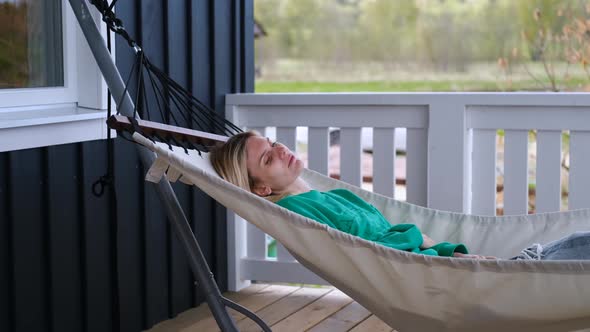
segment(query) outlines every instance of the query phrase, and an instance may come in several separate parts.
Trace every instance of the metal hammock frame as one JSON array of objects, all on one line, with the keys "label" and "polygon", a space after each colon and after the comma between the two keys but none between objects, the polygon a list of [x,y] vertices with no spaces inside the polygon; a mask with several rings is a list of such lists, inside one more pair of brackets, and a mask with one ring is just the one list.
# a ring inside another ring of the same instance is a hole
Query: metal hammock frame
[{"label": "metal hammock frame", "polygon": [[[209,133],[160,124],[139,119],[137,106],[139,90],[135,105],[128,92],[127,87],[110,55],[107,46],[91,16],[85,0],[68,0],[110,91],[117,104],[118,115],[109,118],[108,123],[111,128],[119,130],[138,131],[152,137],[161,138],[167,142],[171,140],[186,149],[185,145],[203,151],[210,145],[226,141],[228,137]],[[189,264],[197,284],[201,289],[217,323],[222,331],[238,331],[235,322],[228,312],[227,307],[234,309],[253,320],[265,331],[271,331],[267,324],[246,308],[223,297],[175,194],[168,180],[164,178],[157,184],[152,184],[164,206],[169,220],[188,257]],[[92,4],[101,12],[104,21],[110,30],[122,36],[135,51],[142,63],[138,64],[138,83],[142,84],[143,68],[154,74],[161,87],[178,94],[178,100],[185,101],[189,109],[199,111],[203,118],[192,119],[198,124],[202,121],[227,136],[236,133],[241,129],[222,118],[222,127],[214,126],[220,117],[167,76],[164,72],[152,65],[143,54],[141,48],[130,37],[112,11],[117,0],[113,0],[110,4],[105,0],[91,0]],[[155,160],[154,153],[140,145],[136,145],[141,161],[146,168],[150,167]],[[163,102],[165,109],[170,110],[171,105]],[[161,107],[159,99],[157,107]]]}]

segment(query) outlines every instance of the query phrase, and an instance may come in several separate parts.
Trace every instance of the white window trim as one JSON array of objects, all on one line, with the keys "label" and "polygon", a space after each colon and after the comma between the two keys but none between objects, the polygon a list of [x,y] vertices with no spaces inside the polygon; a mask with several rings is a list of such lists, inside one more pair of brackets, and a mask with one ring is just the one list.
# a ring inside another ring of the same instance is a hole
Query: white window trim
[{"label": "white window trim", "polygon": [[[62,0],[64,73],[64,87],[13,89],[0,90],[0,152],[102,139],[107,137],[106,119],[107,115],[107,86],[88,46],[68,1]],[[96,23],[100,25],[101,32],[106,41],[106,29],[97,10],[91,6],[91,12]],[[114,45],[114,35],[111,34],[111,44]],[[115,59],[113,46],[113,59]]]}]

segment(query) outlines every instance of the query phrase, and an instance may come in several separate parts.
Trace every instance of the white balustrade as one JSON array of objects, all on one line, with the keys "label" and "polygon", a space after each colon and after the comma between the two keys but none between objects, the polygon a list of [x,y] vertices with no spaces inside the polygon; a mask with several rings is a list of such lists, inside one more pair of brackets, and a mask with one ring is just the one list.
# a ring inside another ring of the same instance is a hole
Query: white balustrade
[{"label": "white balustrade", "polygon": [[375,128],[373,132],[373,191],[386,196],[395,198],[395,128]]},{"label": "white balustrade", "polygon": [[362,182],[361,165],[361,132],[362,128],[353,128],[348,127],[344,128],[341,128],[340,139],[340,170],[341,180],[354,185],[360,187]]},{"label": "white balustrade", "polygon": [[479,215],[495,215],[496,211],[496,160],[497,156],[496,151],[496,135],[497,131],[492,129],[474,129],[472,141],[472,180],[471,213]]},{"label": "white balustrade", "polygon": [[329,127],[310,127],[308,130],[308,155],[313,157],[308,159],[308,168],[328,176],[329,164]]},{"label": "white balustrade", "polygon": [[507,215],[526,214],[528,210],[527,206],[528,200],[528,131],[524,130],[505,130],[505,137],[504,168],[504,213]]},{"label": "white balustrade", "polygon": [[[266,234],[259,229],[251,223],[248,223],[247,227],[247,256],[253,259],[263,260],[267,260],[267,251]],[[266,127],[253,127],[248,129],[256,131],[262,135],[266,135]]]},{"label": "white balustrade", "polygon": [[[370,93],[353,94],[339,93],[335,94],[239,94],[226,96],[226,112],[228,119],[242,127],[256,129],[264,134],[266,126],[276,128],[278,140],[293,150],[297,148],[297,127],[306,127],[308,131],[308,167],[323,174],[329,173],[329,128],[340,128],[341,179],[358,186],[362,185],[362,128],[373,128],[373,191],[392,197],[395,195],[395,143],[395,128],[406,128],[406,201],[438,209],[483,215],[495,215],[497,206],[497,176],[501,178],[504,187],[503,198],[504,214],[525,214],[529,208],[529,167],[529,154],[536,152],[536,212],[559,211],[561,204],[561,164],[563,131],[571,131],[568,209],[590,207],[590,101],[590,95],[582,93]],[[229,223],[229,241],[243,240],[247,245],[232,245],[229,257],[230,289],[240,289],[251,279],[291,282],[322,282],[319,278],[302,268],[280,244],[277,248],[277,259],[267,259],[265,235],[254,227]],[[498,163],[497,132],[504,129],[503,163]],[[529,133],[536,130],[536,151],[529,150]],[[505,172],[497,173],[502,164]]]},{"label": "white balustrade", "polygon": [[589,174],[590,170],[590,131],[579,131],[575,130],[570,132],[570,158],[569,181],[569,202],[568,209],[574,209],[585,208],[590,205],[590,178]]},{"label": "white balustrade", "polygon": [[536,137],[537,149],[536,191],[535,196],[535,202],[536,212],[544,212],[559,211],[561,203],[561,150],[562,132],[558,130],[539,130]]}]

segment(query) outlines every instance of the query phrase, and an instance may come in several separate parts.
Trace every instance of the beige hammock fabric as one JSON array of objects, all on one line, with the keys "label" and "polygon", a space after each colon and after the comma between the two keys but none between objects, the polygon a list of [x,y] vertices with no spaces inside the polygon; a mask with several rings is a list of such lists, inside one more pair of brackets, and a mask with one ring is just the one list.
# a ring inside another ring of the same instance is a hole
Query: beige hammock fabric
[{"label": "beige hammock fabric", "polygon": [[[158,154],[158,158],[146,176],[147,181],[158,182],[165,173],[170,181],[180,181],[196,185],[213,198],[279,241],[306,267],[341,290],[398,331],[572,331],[590,327],[590,261],[540,261],[476,260],[425,256],[391,249],[333,229],[285,209],[241,189],[221,179],[212,168],[205,153],[202,158],[193,150],[188,156],[181,147],[172,151],[165,145],[155,144],[135,133],[134,139]],[[534,242],[546,243],[577,231],[590,230],[590,209],[531,215],[496,217],[473,216],[430,209],[398,201],[360,189],[306,169],[302,175],[313,188],[322,191],[338,188],[347,188],[374,205],[393,223],[415,223],[436,242],[444,240],[465,243],[471,252],[507,258]]]}]

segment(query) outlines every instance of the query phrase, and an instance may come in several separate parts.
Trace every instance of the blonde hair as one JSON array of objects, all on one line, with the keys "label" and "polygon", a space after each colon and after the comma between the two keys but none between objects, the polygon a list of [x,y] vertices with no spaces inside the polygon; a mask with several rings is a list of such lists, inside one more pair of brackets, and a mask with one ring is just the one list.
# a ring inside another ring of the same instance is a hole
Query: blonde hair
[{"label": "blonde hair", "polygon": [[[249,137],[260,136],[257,132],[253,131],[242,132],[231,137],[224,143],[213,148],[209,154],[211,163],[216,172],[225,180],[245,190],[252,192],[255,185],[256,181],[248,172],[246,161],[247,160],[246,149],[246,143]],[[273,202],[276,202],[290,194],[271,195],[264,197],[264,198]]]},{"label": "blonde hair", "polygon": [[255,181],[248,173],[246,162],[246,142],[248,138],[259,135],[255,132],[249,131],[234,135],[227,140],[224,144],[214,147],[209,154],[211,163],[216,172],[225,180],[247,191],[252,191]]}]

